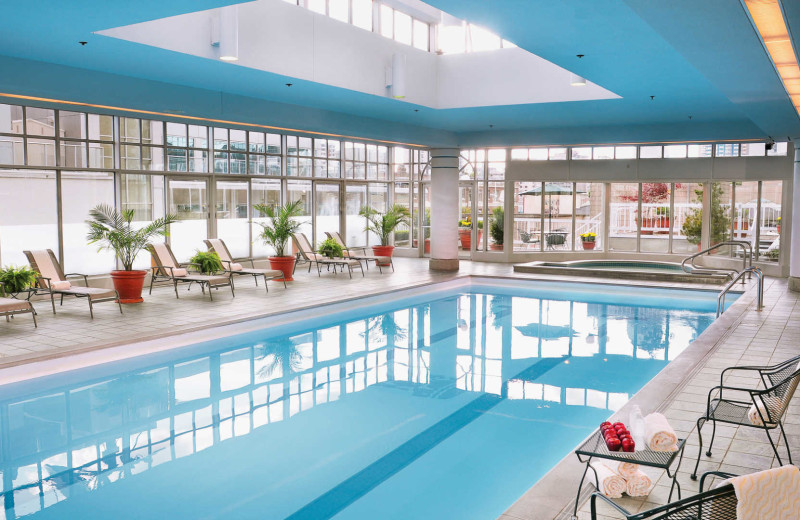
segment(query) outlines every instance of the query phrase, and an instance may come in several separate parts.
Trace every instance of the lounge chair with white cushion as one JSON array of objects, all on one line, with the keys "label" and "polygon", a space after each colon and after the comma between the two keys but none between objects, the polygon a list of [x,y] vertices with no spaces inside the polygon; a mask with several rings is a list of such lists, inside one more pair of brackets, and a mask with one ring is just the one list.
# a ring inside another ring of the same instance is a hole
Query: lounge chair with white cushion
[{"label": "lounge chair with white cushion", "polygon": [[147,247],[153,258],[155,265],[152,266],[150,288],[149,290],[151,294],[153,283],[159,281],[169,281],[173,283],[176,296],[178,299],[178,283],[197,283],[205,295],[205,288],[209,288],[209,297],[213,300],[212,290],[221,287],[230,287],[232,293],[235,297],[233,281],[231,273],[207,275],[187,270],[189,265],[198,268],[197,264],[187,263],[182,264],[177,261],[169,245],[165,243],[156,243]]},{"label": "lounge chair with white cushion", "polygon": [[19,300],[5,297],[5,291],[3,283],[0,281],[0,316],[5,316],[7,322],[12,317],[18,314],[31,313],[35,327],[39,328],[36,319],[36,312],[31,303],[27,299]]},{"label": "lounge chair with white cushion", "polygon": [[[232,256],[225,243],[222,239],[206,239],[204,241],[209,251],[214,252],[218,255],[225,271],[233,275],[249,275],[253,276],[256,284],[259,277],[263,277],[265,286],[268,293],[267,280],[283,279],[284,275],[281,270],[263,269],[255,268],[253,258],[248,258],[234,259]],[[244,267],[240,262],[249,260],[251,267]],[[286,282],[283,280],[284,288],[286,288]]]},{"label": "lounge chair with white cushion", "polygon": [[316,264],[319,277],[321,274],[321,265],[325,265],[329,267],[333,267],[335,274],[337,266],[343,269],[347,267],[351,279],[354,266],[362,270],[362,278],[364,275],[364,270],[359,260],[348,258],[329,258],[316,252],[311,245],[307,237],[302,233],[298,233],[293,236],[294,243],[303,259],[309,263],[309,272],[313,264]]},{"label": "lounge chair with white cushion", "polygon": [[356,246],[354,247],[348,247],[345,243],[339,232],[333,232],[326,232],[326,235],[334,240],[342,247],[344,252],[343,256],[345,257],[364,261],[369,269],[369,262],[373,260],[381,273],[382,273],[382,266],[390,266],[394,272],[392,257],[371,255],[367,253],[367,247]]},{"label": "lounge chair with white cushion", "polygon": [[[69,273],[65,274],[58,260],[52,250],[25,251],[24,252],[33,270],[38,273],[36,285],[36,294],[49,294],[54,315],[56,311],[54,299],[55,294],[60,295],[61,305],[65,295],[80,298],[86,298],[89,304],[90,315],[93,320],[93,304],[97,303],[113,301],[117,302],[121,313],[122,309],[117,292],[113,289],[88,287],[88,276],[80,273]],[[82,277],[86,286],[73,285],[68,279],[70,277]]]}]

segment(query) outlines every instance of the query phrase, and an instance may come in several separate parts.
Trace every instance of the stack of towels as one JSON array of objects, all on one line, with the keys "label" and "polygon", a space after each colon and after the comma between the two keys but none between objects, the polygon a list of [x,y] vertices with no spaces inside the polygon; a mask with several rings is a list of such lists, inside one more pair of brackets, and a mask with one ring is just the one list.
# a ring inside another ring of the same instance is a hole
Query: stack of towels
[{"label": "stack of towels", "polygon": [[648,495],[652,487],[652,480],[640,470],[638,464],[618,461],[607,461],[595,460],[590,464],[596,473],[600,491],[609,498],[620,498],[624,492],[633,497],[639,497]]}]

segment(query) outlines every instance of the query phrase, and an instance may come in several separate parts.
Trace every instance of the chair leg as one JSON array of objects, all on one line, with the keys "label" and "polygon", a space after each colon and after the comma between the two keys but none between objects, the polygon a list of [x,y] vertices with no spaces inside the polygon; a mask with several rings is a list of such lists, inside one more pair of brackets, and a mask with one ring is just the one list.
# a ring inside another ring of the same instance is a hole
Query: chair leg
[{"label": "chair leg", "polygon": [[[267,295],[268,293],[268,281],[266,275],[264,275],[264,283],[266,291]],[[257,283],[257,279],[256,277],[256,281]]]},{"label": "chair leg", "polygon": [[703,443],[701,430],[703,425],[706,421],[706,417],[702,417],[697,420],[697,430],[699,442],[698,452],[696,464],[693,472],[690,477],[693,480],[697,480],[697,472],[699,465],[700,458],[702,453]]},{"label": "chair leg", "polygon": [[63,306],[63,299],[64,297],[63,292],[60,296],[60,304],[58,305]]},{"label": "chair leg", "polygon": [[120,314],[123,314],[121,303],[119,295],[117,291],[115,291],[115,293],[117,297],[116,301],[118,304],[120,312]]},{"label": "chair leg", "polygon": [[36,328],[38,328],[37,317],[36,319],[36,314],[35,310],[32,309],[31,313],[35,327]]},{"label": "chair leg", "polygon": [[151,274],[151,277],[149,289],[149,293],[151,296],[152,292],[152,289],[155,276],[156,275]]},{"label": "chair leg", "polygon": [[56,310],[54,300],[54,295],[52,291],[50,293],[51,298],[51,302],[53,313],[54,314],[56,314]]},{"label": "chair leg", "polygon": [[235,296],[235,286],[233,277],[231,276],[229,279],[232,295],[234,298]]},{"label": "chair leg", "polygon": [[287,288],[286,283],[286,278],[285,276],[281,279],[283,279],[283,284],[285,289]]},{"label": "chair leg", "polygon": [[[779,464],[781,467],[783,464],[781,458],[778,451],[777,446],[773,441],[769,432],[769,428],[763,427],[764,430],[772,447]],[[782,428],[781,426],[781,430],[783,430]]]},{"label": "chair leg", "polygon": [[390,265],[392,269],[392,273],[393,272],[395,271],[393,263],[393,260],[390,256]]},{"label": "chair leg", "polygon": [[173,279],[175,294],[176,294],[176,298],[179,298],[178,283],[178,281],[174,279]]},{"label": "chair leg", "polygon": [[[213,293],[212,288],[209,283],[208,286],[208,288],[209,292],[210,300],[213,301]],[[200,285],[202,291],[204,295],[205,293],[205,285],[201,283]]]},{"label": "chair leg", "polygon": [[778,423],[782,434],[787,451],[789,464],[791,465],[793,464],[792,460],[791,453],[785,431],[780,421]]},{"label": "chair leg", "polygon": [[[253,275],[254,279],[255,285],[258,286],[258,279],[257,275]],[[266,283],[266,276],[265,278],[265,285]]]},{"label": "chair leg", "polygon": [[712,448],[715,437],[716,425],[716,421],[712,420],[712,435],[711,439],[709,443],[708,449],[706,452],[706,456],[711,457],[712,453],[711,448]]},{"label": "chair leg", "polygon": [[88,303],[89,301],[90,316],[93,321],[93,305],[91,297],[87,297]]}]

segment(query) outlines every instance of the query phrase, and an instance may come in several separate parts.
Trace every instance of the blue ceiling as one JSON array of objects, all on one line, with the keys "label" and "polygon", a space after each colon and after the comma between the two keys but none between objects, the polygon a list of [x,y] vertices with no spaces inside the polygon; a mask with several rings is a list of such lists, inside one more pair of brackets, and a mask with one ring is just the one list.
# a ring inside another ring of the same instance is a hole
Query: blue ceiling
[{"label": "blue ceiling", "polygon": [[[0,91],[222,118],[371,137],[443,144],[515,144],[724,139],[800,136],[800,121],[741,4],[735,0],[671,0],[665,3],[646,0],[427,0],[438,9],[487,27],[529,51],[577,73],[620,95],[623,99],[438,110],[177,53],[93,34],[94,31],[236,3],[232,0],[188,0],[117,2],[94,0],[17,0],[5,3],[0,21]],[[800,2],[783,2],[790,26],[800,32]]]}]

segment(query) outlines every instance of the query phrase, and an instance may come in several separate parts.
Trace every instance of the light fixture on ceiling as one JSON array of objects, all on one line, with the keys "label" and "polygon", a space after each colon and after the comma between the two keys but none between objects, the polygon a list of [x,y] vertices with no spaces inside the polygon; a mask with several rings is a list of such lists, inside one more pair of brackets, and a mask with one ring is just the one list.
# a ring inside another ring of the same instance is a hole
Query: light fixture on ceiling
[{"label": "light fixture on ceiling", "polygon": [[753,22],[759,34],[791,100],[796,110],[800,115],[800,68],[782,11],[781,6],[778,0],[744,0]]},{"label": "light fixture on ceiling", "polygon": [[571,76],[570,85],[578,87],[585,86],[587,85],[587,81],[585,78],[572,73]]},{"label": "light fixture on ceiling", "polygon": [[392,62],[391,67],[386,67],[385,72],[385,87],[390,90],[390,95],[396,99],[403,99],[406,95],[406,58],[405,54],[399,53],[395,53],[392,57]]},{"label": "light fixture on ceiling", "polygon": [[219,18],[212,18],[211,27],[211,45],[218,47],[219,59],[225,61],[237,61],[239,57],[238,5],[233,5],[224,7],[219,10]]}]

